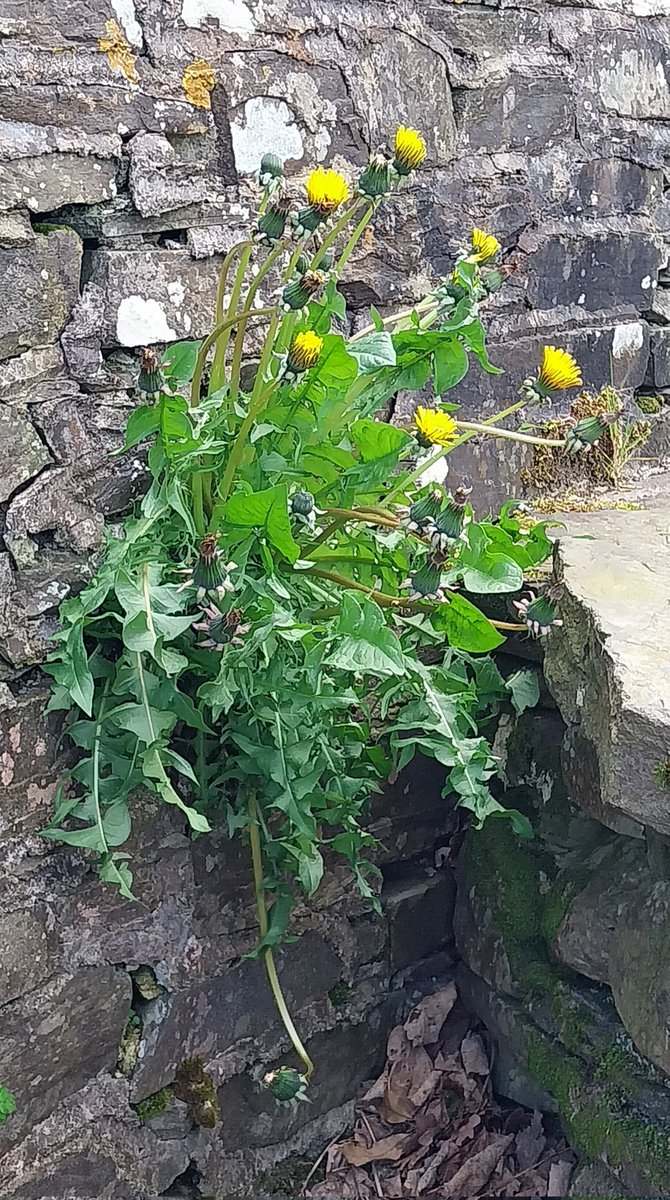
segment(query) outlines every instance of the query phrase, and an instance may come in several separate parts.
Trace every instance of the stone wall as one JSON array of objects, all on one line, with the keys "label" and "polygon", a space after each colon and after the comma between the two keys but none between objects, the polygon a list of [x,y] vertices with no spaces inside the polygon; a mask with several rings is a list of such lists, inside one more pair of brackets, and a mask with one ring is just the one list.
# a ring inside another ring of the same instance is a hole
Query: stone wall
[{"label": "stone wall", "polygon": [[[112,459],[134,398],[138,346],[202,335],[208,329],[221,256],[247,226],[255,202],[248,178],[267,148],[283,154],[297,187],[312,162],[333,163],[352,176],[400,121],[418,125],[428,138],[429,162],[414,185],[381,210],[343,285],[355,324],[372,301],[381,309],[418,298],[447,265],[473,222],[496,230],[514,274],[490,311],[495,358],[516,381],[473,373],[460,390],[468,415],[488,413],[526,374],[543,340],[556,340],[578,353],[587,381],[637,388],[670,389],[670,299],[665,272],[670,233],[664,166],[670,143],[667,0],[597,0],[583,7],[538,0],[533,9],[431,0],[61,0],[2,0],[0,7],[0,590],[0,889],[0,1080],[15,1090],[20,1112],[2,1127],[1,1192],[24,1200],[98,1195],[120,1200],[162,1194],[178,1176],[207,1190],[226,1189],[272,1159],[255,1154],[259,1146],[302,1137],[294,1117],[277,1126],[248,1072],[283,1049],[252,964],[237,961],[252,943],[247,871],[214,840],[189,845],[166,813],[147,809],[135,832],[141,903],[133,907],[98,885],[81,858],[49,847],[36,836],[54,798],[57,722],[44,714],[45,690],[39,671],[60,601],[87,576],[107,519],[119,518],[144,485],[144,463],[135,455]],[[361,1072],[372,1071],[395,1001],[384,998],[420,930],[429,932],[414,958],[440,950],[449,886],[422,870],[441,827],[436,784],[423,782],[384,821],[391,843],[390,914],[380,926],[362,913],[336,876],[309,922],[306,978],[295,966],[294,1002],[332,1072],[309,1115],[306,1137],[325,1134],[328,1109],[349,1100]],[[143,1124],[133,1108],[173,1079],[179,1057],[200,1053],[236,1123],[215,1131],[201,1129],[178,1098]],[[519,483],[523,453],[505,460],[470,443],[459,464],[485,504]],[[140,1050],[132,1076],[114,1073],[120,1041],[127,1071]],[[348,988],[344,1010],[327,998]]]},{"label": "stone wall", "polygon": [[587,1161],[604,1163],[611,1174],[574,1182],[575,1194],[670,1196],[670,977],[668,969],[670,942],[670,659],[666,647],[670,575],[667,558],[670,507],[667,497],[643,512],[605,513],[579,519],[580,538],[566,538],[556,559],[565,582],[564,625],[549,641],[543,666],[548,687],[542,707],[524,715],[518,726],[499,729],[499,749],[506,757],[509,786],[505,800],[529,813],[537,836],[527,845],[489,826],[467,838],[459,863],[455,927],[461,993],[497,1039],[496,1084],[502,1094],[559,1114],[574,1146]]}]

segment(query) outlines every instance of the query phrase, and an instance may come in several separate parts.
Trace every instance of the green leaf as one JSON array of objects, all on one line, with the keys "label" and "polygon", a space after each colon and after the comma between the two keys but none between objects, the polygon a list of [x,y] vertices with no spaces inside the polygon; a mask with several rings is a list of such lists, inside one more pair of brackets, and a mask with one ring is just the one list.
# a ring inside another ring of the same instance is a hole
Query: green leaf
[{"label": "green leaf", "polygon": [[370,418],[364,418],[355,422],[352,427],[350,436],[360,455],[361,459],[364,463],[371,462],[388,455],[395,455],[399,457],[408,446],[413,443],[413,439],[403,430],[384,422],[380,422]]},{"label": "green leaf", "polygon": [[360,374],[374,373],[384,367],[396,366],[396,353],[391,335],[387,332],[379,331],[359,340],[350,342],[347,347],[348,353],[357,360]]},{"label": "green leaf", "polygon": [[523,572],[516,562],[506,556],[498,554],[481,554],[477,560],[477,566],[470,566],[464,565],[462,573],[465,586],[467,590],[476,594],[488,594],[513,592],[519,590],[523,585]]},{"label": "green leaf", "polygon": [[146,611],[141,611],[125,620],[122,629],[122,635],[124,644],[130,651],[148,652],[152,654],[155,648],[156,638],[155,630],[149,628]]},{"label": "green leaf", "polygon": [[435,395],[439,396],[459,383],[466,376],[468,369],[468,359],[467,352],[459,341],[455,339],[439,343],[434,352],[433,367],[433,382]]},{"label": "green leaf", "polygon": [[177,383],[186,382],[191,380],[194,372],[198,353],[201,345],[201,341],[183,341],[169,346],[165,352],[161,365],[164,375]]},{"label": "green leaf", "polygon": [[305,893],[310,897],[317,891],[323,875],[324,867],[323,858],[315,847],[309,852],[302,852],[298,860],[298,876]]},{"label": "green leaf", "polygon": [[374,305],[370,305],[370,314],[371,322],[374,326],[377,332],[382,332],[384,329],[384,321],[376,307]]},{"label": "green leaf", "polygon": [[103,854],[100,859],[99,874],[101,880],[116,885],[122,897],[135,902],[136,898],[132,891],[132,874],[125,857],[121,855]]},{"label": "green leaf", "polygon": [[396,375],[394,382],[394,388],[399,391],[404,390],[415,391],[423,388],[428,381],[431,373],[431,354],[424,353],[421,357],[402,366],[402,370]]},{"label": "green leaf", "polygon": [[476,356],[480,364],[488,374],[500,374],[504,373],[502,369],[496,367],[490,362],[486,348],[484,328],[480,320],[476,319],[463,327],[462,334],[469,348]]},{"label": "green leaf", "polygon": [[353,596],[345,593],[342,598],[337,640],[333,640],[327,662],[331,665],[351,672],[386,676],[406,674],[407,667],[400,642],[391,629],[386,626],[381,609],[370,599],[365,599],[360,602]]},{"label": "green leaf", "polygon": [[482,612],[465,597],[454,592],[448,603],[441,604],[431,612],[431,623],[436,630],[446,633],[449,645],[473,653],[483,653],[491,651],[505,640]]},{"label": "green leaf", "polygon": [[535,707],[539,701],[540,691],[538,673],[527,669],[526,671],[519,671],[508,677],[506,684],[514,708],[519,715],[527,709]]},{"label": "green leaf", "polygon": [[232,526],[240,528],[262,528],[271,544],[291,563],[295,562],[299,555],[299,547],[293,538],[288,511],[288,494],[286,484],[280,484],[275,487],[249,494],[237,493],[228,500],[223,511],[224,520]]},{"label": "green leaf", "polygon": [[7,1120],[7,1118],[16,1112],[16,1103],[14,1097],[11,1093],[4,1085],[0,1085],[0,1126]]},{"label": "green leaf", "polygon": [[65,646],[66,656],[64,664],[66,671],[64,676],[59,677],[58,682],[69,688],[72,699],[88,716],[92,716],[92,711],[94,691],[94,681],[89,667],[88,658],[83,639],[83,623],[79,622],[71,628],[68,634]]},{"label": "green leaf", "polygon": [[126,426],[124,444],[117,454],[127,451],[158,431],[160,424],[159,405],[153,406],[142,406],[136,409],[131,413]]},{"label": "green leaf", "polygon": [[337,289],[336,280],[331,277],[328,282],[324,295],[325,306],[336,316],[341,320],[344,320],[346,316],[346,302],[345,298]]},{"label": "green leaf", "polygon": [[184,485],[180,479],[174,476],[169,476],[165,483],[164,490],[164,496],[170,506],[182,519],[186,528],[194,539],[197,535],[194,521]]},{"label": "green leaf", "polygon": [[172,785],[166,775],[162,759],[161,753],[157,747],[151,745],[143,756],[142,768],[144,775],[154,781],[156,789],[164,801],[179,808],[185,815],[191,828],[200,833],[211,832],[211,827],[206,817],[195,809],[184,802]]},{"label": "green leaf", "polygon": [[158,710],[152,707],[147,709],[144,705],[129,702],[120,705],[110,711],[107,715],[107,719],[120,728],[127,730],[135,735],[139,741],[149,746],[158,738],[172,730],[177,719],[176,714]]},{"label": "green leaf", "polygon": [[49,827],[42,831],[42,836],[54,841],[75,847],[94,850],[101,854],[105,849],[100,832],[97,824],[78,829],[68,830],[60,828]]}]

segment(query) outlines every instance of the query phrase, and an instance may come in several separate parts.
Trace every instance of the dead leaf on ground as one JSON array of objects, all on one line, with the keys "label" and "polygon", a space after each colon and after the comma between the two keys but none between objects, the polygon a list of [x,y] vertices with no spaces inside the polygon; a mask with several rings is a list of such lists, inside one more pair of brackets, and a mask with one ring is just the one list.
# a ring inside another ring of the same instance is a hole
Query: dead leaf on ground
[{"label": "dead leaf on ground", "polygon": [[340,1152],[349,1164],[355,1166],[362,1166],[372,1162],[385,1160],[398,1161],[408,1150],[416,1145],[416,1137],[413,1133],[407,1134],[398,1133],[390,1135],[377,1141],[373,1142],[371,1146],[367,1146],[351,1141],[340,1144]]},{"label": "dead leaf on ground", "polygon": [[420,1003],[413,1008],[404,1025],[407,1037],[413,1045],[428,1045],[436,1042],[445,1021],[452,1009],[457,999],[456,985],[452,982],[444,988],[430,996],[425,997]]},{"label": "dead leaf on ground", "polygon": [[468,1158],[449,1181],[443,1184],[443,1196],[459,1200],[466,1200],[480,1193],[488,1182],[491,1175],[512,1139],[511,1134],[493,1141],[477,1154]]},{"label": "dead leaf on ground", "polygon": [[471,1032],[463,1039],[461,1046],[461,1054],[465,1071],[469,1074],[487,1076],[490,1069],[489,1060],[481,1037],[477,1033]]}]

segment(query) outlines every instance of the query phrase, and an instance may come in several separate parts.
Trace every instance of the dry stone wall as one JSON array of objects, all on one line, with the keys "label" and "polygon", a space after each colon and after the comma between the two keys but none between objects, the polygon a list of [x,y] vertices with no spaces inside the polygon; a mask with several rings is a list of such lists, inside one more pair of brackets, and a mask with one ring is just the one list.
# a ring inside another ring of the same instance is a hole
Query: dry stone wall
[{"label": "dry stone wall", "polygon": [[[528,6],[428,0],[0,0],[0,783],[0,1079],[15,1090],[20,1111],[1,1128],[0,1192],[24,1200],[99,1196],[120,1200],[242,1189],[274,1156],[327,1132],[329,1110],[348,1101],[360,1077],[372,1071],[395,1001],[387,999],[388,984],[416,958],[443,954],[451,883],[425,873],[440,829],[439,781],[422,779],[376,815],[388,850],[390,915],[382,925],[363,915],[336,875],[309,927],[291,997],[330,1072],[308,1116],[277,1118],[261,1100],[251,1070],[284,1050],[253,966],[237,961],[252,943],[247,870],[214,841],[189,844],[172,818],[149,807],[136,828],[138,907],[101,888],[80,857],[52,849],[37,837],[53,798],[58,724],[44,713],[46,687],[39,673],[61,600],[86,579],[103,541],[104,523],[121,517],[146,481],[141,457],[111,458],[133,404],[139,346],[204,335],[209,326],[221,257],[246,228],[255,202],[249,179],[265,149],[282,154],[297,188],[311,163],[332,164],[352,176],[400,121],[418,125],[428,139],[428,164],[412,187],[382,210],[343,284],[353,324],[364,322],[370,302],[382,309],[417,299],[446,268],[472,223],[495,229],[514,274],[489,313],[495,360],[518,380],[526,374],[542,340],[558,341],[578,354],[588,382],[670,390],[670,207],[665,188],[670,138],[669,0],[595,0],[591,6],[538,0]],[[232,1120],[214,1132],[198,1126],[185,1102],[171,1095],[163,1112],[131,1109],[164,1089],[187,1054],[201,1054]],[[459,464],[485,504],[519,485],[524,453],[505,461],[470,443]],[[505,378],[472,374],[459,393],[468,415],[485,415],[516,386]]]}]

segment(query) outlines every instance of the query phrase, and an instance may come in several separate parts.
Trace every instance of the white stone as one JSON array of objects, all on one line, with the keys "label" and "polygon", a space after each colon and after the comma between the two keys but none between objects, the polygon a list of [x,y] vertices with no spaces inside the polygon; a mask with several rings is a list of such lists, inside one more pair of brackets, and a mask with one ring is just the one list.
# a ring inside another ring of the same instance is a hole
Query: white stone
[{"label": "white stone", "polygon": [[283,101],[254,97],[246,102],[242,118],[236,118],[231,124],[232,140],[236,166],[239,172],[249,175],[258,170],[263,155],[268,152],[274,153],[283,161],[302,158],[304,153],[303,141],[291,110]]},{"label": "white stone", "polygon": [[256,29],[252,13],[247,4],[242,0],[184,0],[182,8],[182,18],[186,25],[193,27],[199,27],[206,23],[209,18],[216,20],[222,30],[247,37]]},{"label": "white stone", "polygon": [[178,335],[168,324],[165,312],[155,299],[146,299],[138,295],[131,295],[121,301],[118,308],[116,326],[117,339],[120,345],[135,346],[174,340]]},{"label": "white stone", "polygon": [[138,48],[142,48],[143,42],[143,37],[142,30],[137,20],[135,6],[133,0],[112,0],[112,6],[124,31],[129,42],[134,46]]},{"label": "white stone", "polygon": [[630,354],[635,354],[644,345],[644,326],[640,323],[631,323],[624,325],[620,325],[615,328],[612,343],[612,357],[617,358]]}]

